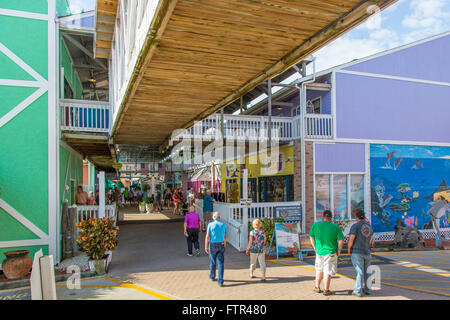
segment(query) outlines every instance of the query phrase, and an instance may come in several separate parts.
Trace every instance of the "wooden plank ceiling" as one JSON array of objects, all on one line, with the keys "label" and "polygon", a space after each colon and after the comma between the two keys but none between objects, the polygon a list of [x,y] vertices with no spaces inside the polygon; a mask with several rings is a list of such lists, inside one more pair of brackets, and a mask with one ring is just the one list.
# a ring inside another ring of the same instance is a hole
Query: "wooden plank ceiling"
[{"label": "wooden plank ceiling", "polygon": [[96,13],[96,32],[94,41],[95,43],[95,58],[104,58],[108,59],[110,53],[112,42],[113,35],[118,2],[117,0],[97,0],[95,9]]},{"label": "wooden plank ceiling", "polygon": [[195,120],[199,120],[219,110],[262,82],[282,72],[370,17],[367,8],[376,3],[382,10],[397,0],[368,1],[352,0],[180,0],[166,2],[166,6],[158,9],[158,15],[151,27],[156,31],[156,39],[150,40],[141,64],[135,68],[136,77],[130,81],[129,94],[119,109],[119,117],[114,126],[113,133],[115,143],[164,145],[173,130],[191,126]]},{"label": "wooden plank ceiling", "polygon": [[112,162],[113,162],[109,144],[108,143],[107,136],[103,134],[98,134],[96,135],[91,133],[88,135],[84,134],[64,134],[63,139],[66,143],[74,149],[78,151],[82,156],[90,161],[100,170],[109,171],[107,172],[113,171],[112,166]]}]

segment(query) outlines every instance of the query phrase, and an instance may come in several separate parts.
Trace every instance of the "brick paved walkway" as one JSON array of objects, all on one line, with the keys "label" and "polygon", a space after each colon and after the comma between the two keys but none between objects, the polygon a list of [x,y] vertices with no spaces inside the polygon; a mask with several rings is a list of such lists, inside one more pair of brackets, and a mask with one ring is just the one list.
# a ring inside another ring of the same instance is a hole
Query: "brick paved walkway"
[{"label": "brick paved walkway", "polygon": [[[238,252],[232,247],[228,245],[225,257],[225,280],[224,287],[219,287],[216,282],[209,281],[209,264],[207,255],[203,253],[200,257],[186,257],[187,252],[182,223],[170,223],[127,225],[121,226],[119,247],[114,253],[109,275],[114,278],[158,291],[180,299],[212,299],[216,300],[231,299],[263,299],[304,300],[381,299],[385,300],[394,299],[415,299],[419,300],[438,299],[448,299],[446,297],[384,285],[369,297],[360,298],[349,295],[348,291],[353,288],[354,280],[343,276],[337,276],[333,278],[331,288],[337,294],[327,297],[313,292],[315,271],[309,266],[295,266],[268,262],[267,283],[261,283],[259,278],[252,279],[248,277],[249,258],[244,254]],[[202,234],[200,244],[203,251],[204,234]],[[255,274],[258,278],[258,269]]]}]

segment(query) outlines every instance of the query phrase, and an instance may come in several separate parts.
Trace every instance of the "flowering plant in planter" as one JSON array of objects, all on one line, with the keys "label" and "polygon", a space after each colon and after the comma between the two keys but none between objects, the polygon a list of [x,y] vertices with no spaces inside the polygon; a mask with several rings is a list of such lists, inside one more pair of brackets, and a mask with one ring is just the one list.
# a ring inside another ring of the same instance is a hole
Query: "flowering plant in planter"
[{"label": "flowering plant in planter", "polygon": [[83,251],[87,253],[88,257],[93,260],[105,259],[107,251],[113,251],[116,247],[118,243],[117,233],[120,227],[114,226],[114,220],[106,217],[104,218],[91,218],[87,220],[84,220],[77,224],[77,226],[80,230],[77,242],[81,244]]}]

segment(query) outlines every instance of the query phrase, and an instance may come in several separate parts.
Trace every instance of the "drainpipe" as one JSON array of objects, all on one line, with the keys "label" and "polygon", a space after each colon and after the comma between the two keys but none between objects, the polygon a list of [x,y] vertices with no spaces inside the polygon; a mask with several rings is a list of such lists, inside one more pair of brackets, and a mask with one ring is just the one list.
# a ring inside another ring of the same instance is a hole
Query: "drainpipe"
[{"label": "drainpipe", "polygon": [[[301,200],[302,206],[302,233],[306,232],[305,212],[306,204],[305,205],[306,199],[306,188],[305,183],[306,179],[305,174],[305,140],[304,142],[305,136],[305,124],[306,102],[307,101],[306,94],[307,93],[306,84],[315,82],[316,78],[315,69],[315,57],[312,57],[313,65],[313,79],[308,81],[302,82],[299,90],[301,123],[300,128],[301,128],[300,132],[301,146],[301,196],[302,202]],[[306,66],[303,66],[304,71]]]}]

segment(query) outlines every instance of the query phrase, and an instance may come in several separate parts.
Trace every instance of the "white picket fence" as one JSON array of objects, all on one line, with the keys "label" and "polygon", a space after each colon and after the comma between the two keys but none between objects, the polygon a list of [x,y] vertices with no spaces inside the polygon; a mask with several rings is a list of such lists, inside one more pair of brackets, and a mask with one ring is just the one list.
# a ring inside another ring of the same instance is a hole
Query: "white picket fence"
[{"label": "white picket fence", "polygon": [[[221,217],[221,221],[227,225],[228,239],[228,243],[238,250],[243,251],[247,248],[248,242],[248,233],[247,235],[248,225],[243,221],[247,220],[251,223],[255,219],[261,219],[268,218],[273,219],[275,211],[273,207],[284,206],[297,206],[301,205],[301,202],[280,202],[258,203],[252,203],[249,207],[241,206],[240,203],[231,203],[215,202],[213,206],[213,210],[219,212]],[[196,212],[202,215],[203,201],[198,199],[195,202]],[[246,220],[244,215],[248,215]]]},{"label": "white picket fence", "polygon": [[[76,222],[78,223],[83,220],[86,220],[92,218],[99,218],[99,206],[97,205],[78,205],[76,206],[77,210]],[[114,219],[114,224],[116,224],[116,205],[115,203],[110,205],[105,205],[105,217],[109,218]]]}]

